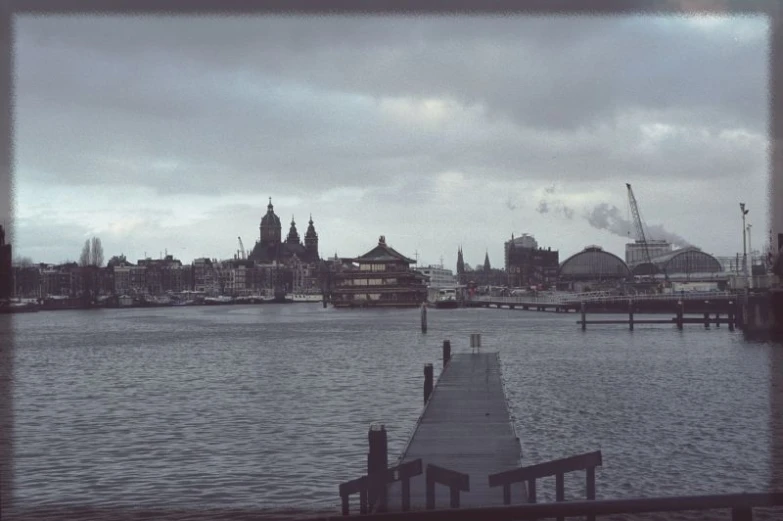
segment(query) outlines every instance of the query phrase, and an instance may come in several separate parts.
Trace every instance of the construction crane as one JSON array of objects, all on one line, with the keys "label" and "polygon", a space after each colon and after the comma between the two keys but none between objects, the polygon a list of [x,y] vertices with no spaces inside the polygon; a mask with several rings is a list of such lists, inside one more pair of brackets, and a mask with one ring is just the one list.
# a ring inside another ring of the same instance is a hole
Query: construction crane
[{"label": "construction crane", "polygon": [[629,202],[637,235],[637,243],[642,243],[646,261],[652,267],[653,265],[648,246],[647,238],[644,232],[643,222],[639,210],[638,205],[630,184],[626,183],[628,194]]},{"label": "construction crane", "polygon": [[238,237],[239,244],[240,248],[241,259],[245,261],[247,257],[246,256],[245,250],[242,242],[241,237]]}]

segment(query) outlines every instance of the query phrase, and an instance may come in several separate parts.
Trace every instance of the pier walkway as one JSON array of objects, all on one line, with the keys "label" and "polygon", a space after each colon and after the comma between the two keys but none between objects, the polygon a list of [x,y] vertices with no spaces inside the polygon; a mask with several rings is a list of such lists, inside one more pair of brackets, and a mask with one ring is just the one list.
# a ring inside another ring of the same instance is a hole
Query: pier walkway
[{"label": "pier walkway", "polygon": [[576,472],[585,472],[587,500],[595,500],[595,468],[603,464],[600,451],[572,456],[525,467],[521,467],[522,451],[509,410],[502,377],[498,352],[480,353],[481,334],[471,334],[471,345],[475,352],[451,354],[450,340],[443,341],[443,369],[436,385],[432,364],[424,364],[424,408],[406,445],[397,461],[390,466],[388,460],[387,432],[384,425],[373,424],[368,433],[367,474],[339,485],[343,516],[350,514],[351,497],[359,496],[359,514],[456,508],[483,508],[536,503],[536,482],[551,476],[555,477],[556,501],[564,501],[564,475]]},{"label": "pier walkway", "polygon": [[[502,488],[489,488],[488,475],[517,468],[521,463],[521,447],[510,416],[502,381],[499,354],[495,353],[455,353],[444,369],[419,420],[414,433],[398,463],[403,464],[421,459],[425,465],[431,465],[469,475],[468,491],[461,490],[459,501],[461,507],[499,506],[504,504]],[[425,509],[426,505],[426,490],[425,473],[410,479],[410,505],[413,510]],[[401,504],[402,484],[398,481],[389,485],[389,510],[398,510]],[[450,494],[447,488],[436,485],[435,508],[449,508]],[[525,502],[524,487],[519,487],[514,503]]]}]

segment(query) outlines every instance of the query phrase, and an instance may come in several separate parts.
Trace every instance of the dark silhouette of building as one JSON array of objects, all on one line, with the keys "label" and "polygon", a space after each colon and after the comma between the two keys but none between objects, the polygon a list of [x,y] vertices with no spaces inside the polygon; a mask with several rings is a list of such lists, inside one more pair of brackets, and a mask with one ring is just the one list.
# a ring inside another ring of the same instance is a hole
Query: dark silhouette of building
[{"label": "dark silhouette of building", "polygon": [[274,262],[288,264],[295,256],[301,263],[312,264],[317,264],[319,260],[318,247],[318,238],[311,215],[303,244],[298,233],[293,216],[286,240],[282,241],[282,227],[280,218],[275,214],[270,196],[267,212],[260,221],[260,237],[248,258],[258,263],[267,264]]},{"label": "dark silhouette of building", "polygon": [[526,236],[515,238],[512,233],[512,239],[504,244],[506,270],[508,277],[507,284],[511,287],[548,286],[556,283],[558,278],[559,262],[559,252],[548,249],[540,248],[532,237]]},{"label": "dark silhouette of building", "polygon": [[457,264],[456,270],[458,283],[461,284],[466,284],[465,275],[465,266],[462,249],[461,245],[458,249]]},{"label": "dark silhouette of building", "polygon": [[0,224],[0,300],[5,300],[10,299],[12,290],[12,248],[10,243],[6,244],[4,227]]}]

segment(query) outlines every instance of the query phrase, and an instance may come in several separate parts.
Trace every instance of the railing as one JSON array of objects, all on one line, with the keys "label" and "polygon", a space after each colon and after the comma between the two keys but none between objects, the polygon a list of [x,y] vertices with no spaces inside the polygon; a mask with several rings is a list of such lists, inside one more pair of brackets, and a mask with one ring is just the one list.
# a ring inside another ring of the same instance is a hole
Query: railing
[{"label": "railing", "polygon": [[624,302],[631,300],[636,302],[645,301],[709,300],[716,299],[739,298],[738,293],[727,291],[713,291],[711,292],[690,292],[643,295],[611,295],[590,293],[559,295],[506,297],[494,296],[478,296],[467,300],[470,302],[523,305],[574,305],[582,302],[589,303],[601,303]]},{"label": "railing", "polygon": [[[584,302],[596,303],[597,302],[626,302],[630,300],[635,302],[646,301],[668,301],[691,300],[704,300],[736,298],[740,297],[736,293],[728,291],[713,291],[711,292],[688,292],[629,296],[608,296],[589,299],[584,299]],[[581,302],[576,300],[575,303]]]},{"label": "railing", "polygon": [[435,509],[435,485],[440,484],[449,487],[450,491],[450,508],[459,508],[460,504],[460,491],[469,492],[469,475],[450,470],[428,463],[426,475],[426,505],[427,509]]},{"label": "railing", "polygon": [[[564,501],[564,474],[582,470],[586,470],[586,495],[588,500],[595,500],[595,466],[602,466],[602,456],[600,451],[593,452],[516,469],[495,474],[489,476],[489,487],[503,486],[503,500],[505,505],[511,505],[511,484],[528,481],[528,503],[536,503],[536,480],[554,475],[556,479],[556,501],[560,502]],[[594,516],[588,516],[589,521],[594,520]],[[563,520],[562,516],[558,516],[559,520]]]},{"label": "railing", "polygon": [[[402,491],[401,507],[403,512],[410,510],[410,479],[422,473],[422,460],[418,459],[388,469],[383,472],[372,475],[366,475],[351,481],[339,485],[339,492],[341,499],[342,516],[349,516],[350,506],[350,495],[359,494],[360,502],[360,514],[366,514],[373,510],[384,512],[388,509],[387,500],[387,485],[397,481],[401,481]],[[377,491],[378,505],[370,505],[369,495],[373,491]]]},{"label": "railing", "polygon": [[[731,521],[753,521],[753,508],[762,508],[783,506],[783,491],[774,493],[753,493],[718,495],[645,498],[631,499],[595,500],[530,504],[497,507],[410,511],[406,512],[353,516],[351,521],[441,521],[464,520],[487,521],[517,521],[521,519],[548,519],[562,517],[605,516],[605,515],[718,510],[731,510]],[[332,517],[311,518],[303,521],[344,521],[345,517],[331,516]]]}]

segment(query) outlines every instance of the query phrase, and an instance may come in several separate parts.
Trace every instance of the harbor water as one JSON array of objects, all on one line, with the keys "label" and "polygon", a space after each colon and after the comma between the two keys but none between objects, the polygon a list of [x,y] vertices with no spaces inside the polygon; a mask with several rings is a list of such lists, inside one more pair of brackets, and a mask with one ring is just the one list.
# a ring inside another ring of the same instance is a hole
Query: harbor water
[{"label": "harbor water", "polygon": [[[422,409],[423,364],[432,363],[439,374],[442,341],[450,338],[453,352],[469,351],[470,333],[482,333],[482,350],[500,351],[506,388],[526,465],[601,449],[604,463],[597,471],[597,498],[614,498],[766,491],[781,478],[773,474],[773,460],[783,437],[771,407],[772,370],[783,368],[780,351],[770,344],[752,343],[724,327],[686,326],[683,332],[671,326],[592,326],[583,332],[576,324],[579,315],[488,309],[429,310],[427,335],[420,333],[420,310],[337,310],[306,304],[42,312],[2,317],[1,327],[14,329],[13,374],[14,508],[85,506],[91,507],[196,509],[225,508],[338,512],[337,484],[360,476],[365,471],[368,427],[373,421],[386,424],[391,460],[402,450]],[[584,474],[566,476],[566,499],[584,498]],[[554,478],[539,485],[540,501],[554,500]]]}]

